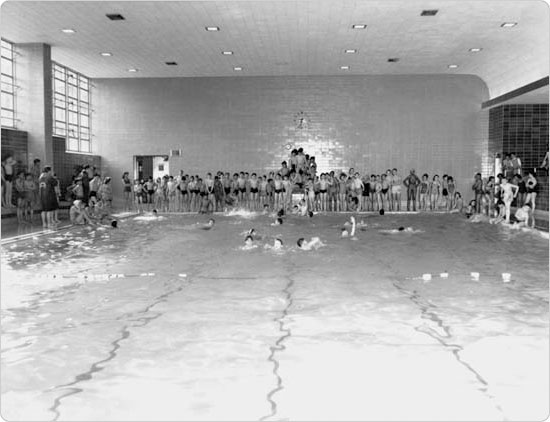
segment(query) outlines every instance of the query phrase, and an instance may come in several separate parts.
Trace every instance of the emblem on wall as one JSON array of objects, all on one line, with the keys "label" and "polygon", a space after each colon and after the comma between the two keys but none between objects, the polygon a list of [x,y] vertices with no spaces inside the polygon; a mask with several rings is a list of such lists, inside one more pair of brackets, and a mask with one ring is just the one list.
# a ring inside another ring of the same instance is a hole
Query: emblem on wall
[{"label": "emblem on wall", "polygon": [[297,129],[308,129],[310,121],[309,116],[308,118],[307,114],[302,111],[299,111],[294,117],[294,122]]}]

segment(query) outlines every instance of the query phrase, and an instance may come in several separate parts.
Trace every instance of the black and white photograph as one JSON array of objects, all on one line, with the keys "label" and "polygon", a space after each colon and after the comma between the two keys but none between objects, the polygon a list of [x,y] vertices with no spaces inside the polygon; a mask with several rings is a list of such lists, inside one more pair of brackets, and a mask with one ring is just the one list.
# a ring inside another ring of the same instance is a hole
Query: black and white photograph
[{"label": "black and white photograph", "polygon": [[549,144],[550,2],[541,0],[283,0],[109,1],[7,0],[0,3],[1,77],[0,417],[7,422],[107,421],[545,421],[550,417]]}]

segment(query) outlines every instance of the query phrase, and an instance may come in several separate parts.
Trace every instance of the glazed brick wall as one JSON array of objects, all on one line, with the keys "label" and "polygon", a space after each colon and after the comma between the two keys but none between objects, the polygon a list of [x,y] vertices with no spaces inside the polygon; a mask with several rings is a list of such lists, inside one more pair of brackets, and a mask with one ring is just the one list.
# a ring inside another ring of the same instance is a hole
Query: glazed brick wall
[{"label": "glazed brick wall", "polygon": [[[288,147],[303,147],[306,152],[316,156],[320,171],[354,168],[360,172],[379,173],[396,166],[404,173],[413,167],[419,172],[452,174],[468,198],[472,175],[482,169],[483,154],[487,154],[488,117],[479,107],[488,97],[486,85],[478,77],[463,75],[416,75],[394,76],[375,76],[190,78],[153,78],[95,79],[92,93],[95,112],[93,116],[94,146],[107,173],[117,176],[124,171],[133,172],[133,155],[165,155],[172,149],[182,149],[183,155],[178,161],[170,160],[170,170],[173,175],[181,169],[190,174],[202,174],[216,170],[261,172],[279,168],[281,161],[289,156]],[[308,125],[301,129],[297,127],[296,116],[301,111],[305,113]],[[114,183],[115,195],[121,191],[120,183]]]},{"label": "glazed brick wall", "polygon": [[523,170],[537,169],[537,179],[540,185],[537,197],[537,208],[549,210],[548,185],[548,172],[538,169],[549,147],[549,109],[548,104],[517,104],[515,105],[504,105],[490,109],[489,134],[489,143],[492,156],[496,153],[506,154],[513,152],[521,159]]},{"label": "glazed brick wall", "polygon": [[87,164],[101,169],[101,157],[95,155],[72,153],[66,152],[66,138],[53,136],[53,148],[54,160],[53,167],[56,174],[60,181],[62,192],[63,194],[67,186],[71,184],[73,175],[74,175],[76,166]]},{"label": "glazed brick wall", "polygon": [[7,154],[13,154],[14,158],[17,162],[15,171],[15,175],[20,170],[28,171],[28,134],[24,131],[1,128],[1,138],[2,160],[3,161]]}]

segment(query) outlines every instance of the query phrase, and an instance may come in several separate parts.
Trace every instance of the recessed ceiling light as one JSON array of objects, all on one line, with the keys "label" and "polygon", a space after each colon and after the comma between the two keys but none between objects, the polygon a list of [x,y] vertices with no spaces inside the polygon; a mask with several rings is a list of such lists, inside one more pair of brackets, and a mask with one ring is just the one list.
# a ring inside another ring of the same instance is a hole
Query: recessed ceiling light
[{"label": "recessed ceiling light", "polygon": [[106,14],[107,18],[111,20],[116,21],[125,20],[125,18],[120,14]]},{"label": "recessed ceiling light", "polygon": [[388,58],[388,60],[386,61],[390,62],[395,63],[393,62],[398,62],[399,60],[399,58]]},{"label": "recessed ceiling light", "polygon": [[340,66],[340,69],[343,70],[349,70],[350,68],[350,67],[346,65],[344,66]]},{"label": "recessed ceiling light", "polygon": [[100,55],[106,57],[111,57],[112,55],[112,53],[108,52],[101,52]]},{"label": "recessed ceiling light", "polygon": [[365,24],[355,24],[351,26],[353,27],[351,28],[356,29],[364,29],[368,26]]},{"label": "recessed ceiling light", "polygon": [[222,55],[233,55],[233,51],[222,51]]},{"label": "recessed ceiling light", "polygon": [[67,28],[65,29],[60,30],[64,33],[70,34],[75,33],[77,32],[73,29]]},{"label": "recessed ceiling light", "polygon": [[205,31],[214,32],[219,31],[220,29],[219,27],[215,26],[208,26],[204,28],[207,30]]},{"label": "recessed ceiling light", "polygon": [[173,61],[168,61],[164,63],[167,65],[170,66],[177,66],[177,62]]},{"label": "recessed ceiling light", "polygon": [[482,48],[470,48],[469,51],[472,52],[478,52],[482,51]]},{"label": "recessed ceiling light", "polygon": [[455,69],[459,67],[459,65],[455,64],[452,64],[448,65],[448,68],[451,69]]},{"label": "recessed ceiling light", "polygon": [[513,27],[517,25],[517,22],[506,22],[501,24],[501,27],[508,28]]},{"label": "recessed ceiling light", "polygon": [[242,67],[239,66],[232,68],[236,71],[242,71],[243,69]]},{"label": "recessed ceiling light", "polygon": [[357,50],[355,49],[345,49],[345,53],[352,54],[358,53],[357,52]]},{"label": "recessed ceiling light", "polygon": [[437,14],[438,10],[434,9],[430,9],[432,10],[424,10],[421,12],[421,16],[435,16]]},{"label": "recessed ceiling light", "polygon": [[132,73],[138,72],[138,69],[136,68],[132,68],[128,69],[128,72],[134,72]]}]

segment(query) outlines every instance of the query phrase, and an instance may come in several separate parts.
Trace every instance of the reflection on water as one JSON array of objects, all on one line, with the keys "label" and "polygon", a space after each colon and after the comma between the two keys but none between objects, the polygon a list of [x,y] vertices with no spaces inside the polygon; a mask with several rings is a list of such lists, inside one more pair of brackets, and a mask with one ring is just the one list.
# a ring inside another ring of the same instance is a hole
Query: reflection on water
[{"label": "reflection on water", "polygon": [[[122,221],[118,230],[74,228],[2,247],[2,415],[11,420],[155,420],[400,419],[532,419],[540,416],[548,404],[548,242],[537,235],[484,224],[471,224],[455,215],[366,216],[356,241],[339,237],[347,216],[317,216],[312,219],[287,218],[282,226],[270,226],[272,219],[263,215],[243,216],[216,216],[216,226],[210,231],[195,230],[195,222],[207,222],[207,216],[172,216],[162,221]],[[294,246],[298,238],[317,236],[328,246],[318,250],[300,251]],[[253,228],[262,235],[255,250],[241,251],[243,230]],[[277,236],[284,240],[282,254],[262,248]],[[433,278],[429,283],[415,277],[426,273],[437,274],[448,271],[448,279]],[[390,234],[382,231],[409,225],[419,232]],[[126,274],[124,278],[84,278],[93,275]],[[512,282],[503,284],[500,273],[512,273]],[[479,271],[480,280],[474,283],[468,274]]]}]

